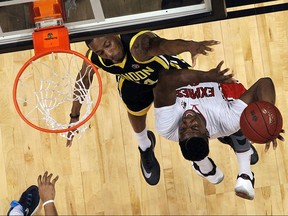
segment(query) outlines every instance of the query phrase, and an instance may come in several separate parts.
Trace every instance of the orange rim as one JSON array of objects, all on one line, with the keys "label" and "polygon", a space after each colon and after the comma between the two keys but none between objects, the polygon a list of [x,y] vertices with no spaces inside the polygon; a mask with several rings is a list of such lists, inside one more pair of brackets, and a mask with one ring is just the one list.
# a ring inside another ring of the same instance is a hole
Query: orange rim
[{"label": "orange rim", "polygon": [[[13,87],[13,99],[14,105],[17,111],[20,116],[27,124],[36,129],[44,132],[51,133],[62,133],[72,131],[78,128],[87,122],[95,113],[100,103],[102,95],[102,83],[100,75],[98,70],[92,62],[85,56],[75,51],[71,50],[67,50],[57,49],[59,50],[48,51],[34,56],[27,61],[22,67],[18,73],[15,79]],[[96,75],[99,86],[99,93],[94,107],[90,114],[82,121],[73,126],[66,129],[64,129],[52,130],[43,128],[36,125],[31,122],[24,116],[19,107],[16,95],[17,95],[18,83],[19,80],[21,76],[25,70],[30,64],[33,61],[46,55],[50,54],[52,53],[68,53],[73,54],[81,58],[91,65]]]}]

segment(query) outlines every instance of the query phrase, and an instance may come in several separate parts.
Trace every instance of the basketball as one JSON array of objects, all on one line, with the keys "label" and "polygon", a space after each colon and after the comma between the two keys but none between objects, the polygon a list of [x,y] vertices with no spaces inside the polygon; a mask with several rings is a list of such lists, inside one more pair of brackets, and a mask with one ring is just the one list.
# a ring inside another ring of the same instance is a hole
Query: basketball
[{"label": "basketball", "polygon": [[256,143],[263,144],[273,140],[273,139],[277,138],[282,129],[283,123],[282,115],[281,114],[277,107],[272,104],[268,102],[262,101],[257,101],[250,104],[246,107],[241,115],[240,120],[240,127],[243,133],[251,142]]}]

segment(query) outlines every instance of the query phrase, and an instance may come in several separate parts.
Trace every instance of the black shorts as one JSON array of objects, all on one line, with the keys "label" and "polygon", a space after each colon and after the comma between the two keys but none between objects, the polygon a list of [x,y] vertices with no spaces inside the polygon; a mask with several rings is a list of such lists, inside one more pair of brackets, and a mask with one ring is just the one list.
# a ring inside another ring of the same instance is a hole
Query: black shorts
[{"label": "black shorts", "polygon": [[118,83],[118,89],[120,96],[125,104],[128,112],[136,116],[141,116],[146,114],[154,100],[153,89],[156,85],[148,85],[138,84],[134,82],[127,80],[123,78],[117,77],[116,79]]}]

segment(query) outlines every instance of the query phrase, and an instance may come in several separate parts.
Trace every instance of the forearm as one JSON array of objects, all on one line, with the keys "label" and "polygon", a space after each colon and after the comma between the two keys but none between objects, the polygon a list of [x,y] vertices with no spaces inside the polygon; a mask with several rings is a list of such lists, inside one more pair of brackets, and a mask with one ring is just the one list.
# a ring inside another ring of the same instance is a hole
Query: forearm
[{"label": "forearm", "polygon": [[188,41],[180,39],[172,40],[161,39],[161,40],[159,44],[159,51],[164,55],[177,55],[186,52],[190,51],[190,48],[194,46],[193,45],[194,41]]},{"label": "forearm", "polygon": [[44,206],[44,211],[46,216],[51,215],[58,215],[56,208],[54,204],[55,203],[50,203]]},{"label": "forearm", "polygon": [[80,72],[77,77],[76,80],[73,95],[73,104],[71,110],[71,114],[74,116],[79,115],[82,105],[82,100],[83,102],[86,96],[88,88],[89,89],[93,79],[93,76],[86,75],[83,77],[81,76],[81,72]]},{"label": "forearm", "polygon": [[174,69],[176,70],[162,71],[161,72],[159,76],[158,83],[159,84],[167,86],[165,87],[171,89],[176,89],[180,87],[195,83],[204,82],[208,82],[215,81],[209,74],[208,72],[201,71],[197,70],[181,69]]},{"label": "forearm", "polygon": [[256,92],[255,96],[256,96],[255,100],[259,100],[268,102],[274,104],[275,104],[276,95],[275,90],[275,88],[272,80],[270,79],[272,78],[265,77],[267,78],[262,78],[257,81]]}]

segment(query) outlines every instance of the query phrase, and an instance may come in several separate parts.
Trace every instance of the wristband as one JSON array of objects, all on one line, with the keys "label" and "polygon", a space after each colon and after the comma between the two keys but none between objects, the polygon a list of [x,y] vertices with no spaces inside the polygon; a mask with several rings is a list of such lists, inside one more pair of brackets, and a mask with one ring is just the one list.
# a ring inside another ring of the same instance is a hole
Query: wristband
[{"label": "wristband", "polygon": [[72,115],[72,114],[71,112],[69,116],[71,116],[69,117],[73,119],[74,117],[74,119],[79,118],[80,114],[76,115]]},{"label": "wristband", "polygon": [[44,207],[46,205],[50,203],[54,203],[54,200],[49,200],[45,201],[42,205]]}]

